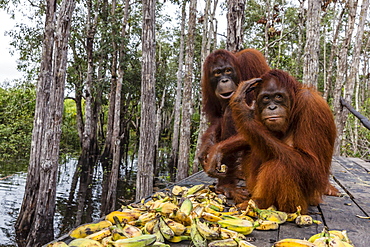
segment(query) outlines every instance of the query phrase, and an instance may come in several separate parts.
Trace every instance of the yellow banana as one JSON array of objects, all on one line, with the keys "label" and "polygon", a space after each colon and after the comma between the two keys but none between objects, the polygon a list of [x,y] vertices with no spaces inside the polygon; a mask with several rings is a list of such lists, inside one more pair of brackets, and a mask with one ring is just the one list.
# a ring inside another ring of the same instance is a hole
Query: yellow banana
[{"label": "yellow banana", "polygon": [[223,206],[225,205],[220,204],[216,201],[211,199],[210,201],[209,199],[209,204],[208,204],[210,208],[214,210],[219,212],[223,212],[225,207]]},{"label": "yellow banana", "polygon": [[103,247],[103,245],[97,241],[95,240],[83,238],[78,238],[71,241],[68,246],[71,247]]},{"label": "yellow banana", "polygon": [[110,236],[111,234],[111,230],[108,228],[104,228],[106,229],[103,229],[99,231],[89,235],[85,237],[85,238],[99,241],[106,237]]},{"label": "yellow banana", "polygon": [[224,239],[222,240],[216,240],[209,243],[208,247],[238,247],[238,243],[233,239]]},{"label": "yellow banana", "polygon": [[223,219],[213,214],[207,212],[203,212],[201,215],[201,219],[202,218],[208,221],[213,222],[217,222]]},{"label": "yellow banana", "polygon": [[353,246],[348,243],[342,241],[337,237],[329,236],[327,237],[322,237],[317,239],[312,243],[317,247],[328,247],[326,246],[335,247],[340,247]]},{"label": "yellow banana", "polygon": [[185,190],[185,188],[177,185],[176,185],[172,188],[171,192],[172,194],[177,196],[181,196],[182,194]]},{"label": "yellow banana", "polygon": [[111,227],[111,232],[112,240],[115,241],[120,239],[124,239],[127,238],[125,235],[123,230],[122,229],[115,226],[113,227]]},{"label": "yellow banana", "polygon": [[159,219],[156,219],[155,222],[155,224],[153,228],[153,232],[152,234],[156,236],[156,241],[159,242],[163,242],[164,244],[165,240],[165,239],[160,230],[159,221]]},{"label": "yellow banana", "polygon": [[190,226],[191,224],[191,220],[190,216],[183,212],[179,210],[179,211],[176,212],[175,219],[176,221],[181,223],[186,226]]},{"label": "yellow banana", "polygon": [[219,212],[213,209],[208,205],[204,207],[204,211],[208,213],[212,214],[216,216],[221,217],[224,215],[230,215],[228,214],[224,214],[221,212]]},{"label": "yellow banana", "polygon": [[73,238],[83,238],[89,235],[99,231],[103,229],[112,225],[112,224],[110,221],[104,220],[97,223],[90,223],[84,224],[76,228],[69,233],[69,236]]},{"label": "yellow banana", "polygon": [[220,238],[223,239],[227,239],[231,238],[235,239],[233,238],[245,239],[245,236],[240,233],[224,228],[220,228]]},{"label": "yellow banana", "polygon": [[278,222],[276,223],[281,224],[285,222],[286,222],[287,217],[287,213],[280,211],[271,210],[263,209],[258,209],[258,208],[254,210],[258,213],[258,218],[265,220]]},{"label": "yellow banana", "polygon": [[128,222],[137,220],[141,215],[143,213],[141,213],[137,211],[132,210],[130,211],[114,211],[105,216],[105,220],[107,220],[111,222],[112,223],[114,223],[114,221],[113,217],[116,216],[120,221],[121,222]]},{"label": "yellow banana", "polygon": [[159,227],[160,231],[165,239],[170,239],[175,235],[173,231],[167,224],[163,218],[164,217],[160,217],[159,220]]},{"label": "yellow banana", "polygon": [[113,242],[112,237],[113,236],[108,236],[110,237],[107,237],[101,240],[101,243],[104,247],[111,246],[110,243],[112,240]]},{"label": "yellow banana", "polygon": [[186,227],[182,224],[175,221],[171,219],[167,219],[169,218],[165,219],[166,224],[169,226],[174,233],[174,234],[178,236],[184,234],[185,230],[186,232]]},{"label": "yellow banana", "polygon": [[154,235],[140,235],[142,236],[132,237],[134,238],[121,239],[114,242],[111,242],[109,243],[116,247],[140,247],[149,246],[156,242],[156,236]]},{"label": "yellow banana", "polygon": [[196,225],[195,221],[192,221],[191,225],[191,229],[190,234],[192,242],[195,247],[207,247],[207,241],[199,232]]},{"label": "yellow banana", "polygon": [[130,238],[140,236],[142,235],[142,231],[137,227],[127,224],[125,224],[122,229],[124,234],[127,238]]},{"label": "yellow banana", "polygon": [[287,216],[287,220],[285,221],[291,222],[295,221],[296,218],[300,215],[301,215],[301,206],[298,206],[297,209],[297,211],[293,213],[288,213]]},{"label": "yellow banana", "polygon": [[145,213],[141,215],[136,219],[138,220],[130,221],[129,224],[132,225],[136,225],[140,226],[140,225],[142,226],[146,224],[147,222],[152,220],[156,218],[157,216],[157,214],[152,212],[148,212],[146,213]]},{"label": "yellow banana", "polygon": [[177,243],[182,241],[191,240],[191,236],[185,235],[181,235],[179,236],[175,236],[168,240],[170,242]]},{"label": "yellow banana", "polygon": [[158,208],[155,209],[156,211],[161,213],[165,215],[169,215],[170,214],[176,210],[180,209],[178,207],[178,206],[171,202],[165,202],[161,204],[160,204]]},{"label": "yellow banana", "polygon": [[330,229],[329,234],[332,235],[338,236],[341,240],[350,244],[353,242],[348,238],[347,232],[345,230],[341,231],[335,230],[331,230]]},{"label": "yellow banana", "polygon": [[307,215],[300,215],[295,219],[295,223],[299,226],[301,227],[308,226],[312,225],[313,223],[320,224],[323,222],[317,220],[313,220],[311,216]]},{"label": "yellow banana", "polygon": [[207,224],[200,221],[199,218],[192,219],[196,225],[197,229],[199,232],[205,239],[210,240],[218,239],[220,236],[220,228],[218,228],[215,230],[210,228]]},{"label": "yellow banana", "polygon": [[292,239],[286,238],[288,239],[283,239],[274,243],[273,247],[315,247],[317,246],[308,241],[299,239]]},{"label": "yellow banana", "polygon": [[160,242],[156,242],[154,243],[150,246],[155,247],[171,247],[169,246],[171,245]]},{"label": "yellow banana", "polygon": [[244,235],[247,235],[253,232],[254,226],[255,225],[251,222],[247,220],[239,220],[233,219],[229,219],[227,220],[222,220],[218,222],[219,225],[224,228],[238,232]]},{"label": "yellow banana", "polygon": [[257,222],[256,220],[257,225],[255,229],[260,230],[277,230],[279,228],[279,224],[277,222],[273,221],[262,220],[258,220]]}]

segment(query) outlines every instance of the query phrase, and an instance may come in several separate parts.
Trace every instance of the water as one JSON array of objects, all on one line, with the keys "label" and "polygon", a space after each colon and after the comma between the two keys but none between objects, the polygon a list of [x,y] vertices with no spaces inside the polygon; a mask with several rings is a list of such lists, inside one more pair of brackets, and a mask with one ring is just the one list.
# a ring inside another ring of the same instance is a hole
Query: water
[{"label": "water", "polygon": [[[56,210],[54,225],[55,237],[58,237],[66,233],[75,226],[80,217],[81,221],[89,222],[99,218],[99,203],[98,198],[100,198],[101,192],[101,187],[102,173],[101,168],[96,168],[92,183],[91,198],[89,195],[89,201],[81,207],[81,203],[76,203],[77,199],[74,197],[69,201],[72,180],[77,161],[72,159],[64,164],[60,165],[58,173],[57,189]],[[0,246],[16,246],[14,226],[22,203],[26,181],[26,172],[16,172],[13,174],[8,171],[3,175],[4,171],[1,171],[0,176]],[[78,209],[82,210],[80,216],[77,216]]]}]

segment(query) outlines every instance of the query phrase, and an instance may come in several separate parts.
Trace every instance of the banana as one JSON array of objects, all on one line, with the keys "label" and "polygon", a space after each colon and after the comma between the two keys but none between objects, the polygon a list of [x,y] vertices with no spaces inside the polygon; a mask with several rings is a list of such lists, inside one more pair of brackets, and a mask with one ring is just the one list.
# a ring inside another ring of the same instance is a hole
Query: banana
[{"label": "banana", "polygon": [[186,198],[182,203],[179,209],[179,211],[180,211],[186,214],[186,215],[190,215],[190,213],[193,209],[193,204],[189,198]]},{"label": "banana", "polygon": [[111,246],[110,242],[113,241],[112,238],[112,236],[108,236],[110,237],[107,237],[101,240],[101,244],[105,247],[109,247],[107,246],[111,247]]},{"label": "banana", "polygon": [[184,191],[185,191],[184,187],[183,187],[176,185],[172,188],[171,192],[172,194],[177,196],[181,196]]},{"label": "banana", "polygon": [[159,247],[170,247],[170,245],[160,242],[156,242],[150,246]]},{"label": "banana", "polygon": [[257,211],[258,217],[259,218],[265,220],[278,222],[276,223],[280,224],[286,222],[287,217],[287,213],[280,211],[270,210],[264,209],[260,209],[256,208],[255,211]]},{"label": "banana", "polygon": [[244,235],[247,235],[253,232],[254,226],[255,225],[251,222],[247,220],[239,220],[233,219],[229,219],[227,220],[222,220],[218,222],[219,225],[224,228],[238,232]]},{"label": "banana", "polygon": [[106,229],[103,229],[99,231],[89,235],[85,237],[85,238],[99,241],[106,237],[110,236],[111,234],[111,230],[108,228],[104,228]]},{"label": "banana", "polygon": [[308,241],[314,243],[315,241],[316,240],[323,237],[328,237],[338,239],[342,241],[351,245],[352,243],[350,239],[349,239],[345,230],[344,231],[332,230],[328,231],[325,227],[322,232],[314,235],[309,238]]},{"label": "banana", "polygon": [[46,246],[47,247],[68,247],[68,245],[64,242],[53,242],[55,243],[51,243]]},{"label": "banana", "polygon": [[163,242],[164,244],[165,240],[165,239],[160,230],[159,223],[159,219],[156,219],[155,222],[153,229],[153,233],[152,234],[156,236],[156,241],[159,242]]},{"label": "banana", "polygon": [[137,227],[127,224],[125,224],[122,229],[124,234],[127,238],[137,237],[142,235],[142,231]]},{"label": "banana", "polygon": [[220,228],[220,238],[223,239],[227,239],[231,238],[235,239],[236,238],[241,239],[245,239],[245,236],[240,233],[238,233],[238,232],[223,228]]},{"label": "banana", "polygon": [[179,209],[178,206],[171,202],[165,202],[161,204],[160,204],[158,208],[155,209],[156,211],[161,213],[165,215],[169,215],[170,214],[176,210],[177,211]]},{"label": "banana", "polygon": [[273,247],[316,247],[316,245],[308,241],[299,239],[292,239],[286,238],[288,239],[283,239],[274,243]]},{"label": "banana", "polygon": [[329,233],[330,235],[334,235],[339,237],[341,240],[350,244],[352,244],[352,242],[348,237],[347,232],[345,230],[341,231],[335,230],[330,230]]},{"label": "banana", "polygon": [[257,222],[256,220],[257,225],[255,229],[260,230],[277,230],[279,228],[279,224],[278,223],[274,221],[262,220],[258,220]]},{"label": "banana", "polygon": [[256,246],[252,244],[245,240],[237,238],[234,238],[234,240],[238,243],[238,247],[256,247]]},{"label": "banana", "polygon": [[221,217],[224,215],[228,215],[229,214],[224,214],[221,212],[217,211],[213,209],[208,205],[204,207],[204,211],[208,213],[212,214],[216,216]]},{"label": "banana", "polygon": [[210,208],[214,210],[219,212],[223,212],[225,207],[221,204],[220,204],[216,201],[212,199],[210,199],[208,204]]},{"label": "banana", "polygon": [[328,247],[326,246],[335,247],[343,247],[352,246],[352,245],[346,242],[340,240],[338,237],[329,236],[327,237],[323,237],[316,239],[313,243],[315,246],[320,247]]},{"label": "banana", "polygon": [[122,229],[115,226],[111,227],[111,232],[112,240],[115,241],[120,239],[124,239],[127,238],[125,235],[123,230]]},{"label": "banana", "polygon": [[83,238],[89,235],[99,231],[103,229],[112,225],[112,224],[110,221],[104,220],[97,223],[90,223],[84,224],[76,228],[69,233],[69,236],[73,238]]},{"label": "banana", "polygon": [[216,240],[209,243],[208,247],[238,247],[238,243],[233,239],[224,239],[222,240]]},{"label": "banana", "polygon": [[201,215],[201,219],[202,218],[208,221],[213,222],[217,222],[223,219],[213,214],[207,212],[203,212]]},{"label": "banana", "polygon": [[180,236],[180,235],[184,234],[185,230],[186,232],[186,227],[182,224],[175,221],[171,219],[166,218],[165,221],[168,226],[169,226],[176,236]]},{"label": "banana", "polygon": [[186,197],[189,197],[187,196],[192,195],[205,188],[205,185],[203,184],[197,184],[199,185],[195,185],[188,189],[186,193],[185,194]]},{"label": "banana", "polygon": [[157,223],[158,219],[156,219],[156,218],[152,220],[147,222],[144,227],[145,231],[150,234],[152,234],[156,223]]},{"label": "banana", "polygon": [[114,242],[113,241],[109,243],[116,247],[140,247],[149,246],[156,242],[156,236],[154,235],[140,235],[142,236],[132,237],[134,238],[121,239]]},{"label": "banana", "polygon": [[146,224],[147,222],[152,220],[156,218],[157,216],[157,214],[153,212],[148,212],[146,213],[145,213],[141,215],[137,218],[138,219],[133,221],[127,222],[131,225],[135,225],[142,226]]},{"label": "banana", "polygon": [[95,240],[83,238],[78,238],[71,241],[68,246],[71,247],[103,247],[103,245],[97,241]]},{"label": "banana", "polygon": [[293,213],[288,213],[287,216],[287,220],[285,221],[291,222],[295,221],[296,218],[300,215],[301,215],[301,206],[298,206],[297,209],[297,211]]},{"label": "banana", "polygon": [[114,211],[105,216],[105,220],[107,220],[111,222],[112,223],[114,223],[114,221],[113,217],[116,216],[120,221],[121,222],[125,221],[128,222],[134,221],[138,219],[141,215],[143,213],[141,213],[137,211],[132,210],[130,211]]},{"label": "banana", "polygon": [[173,231],[167,224],[163,218],[164,217],[160,217],[159,220],[159,227],[160,231],[165,239],[170,239],[175,235]]},{"label": "banana", "polygon": [[191,236],[185,235],[181,235],[179,236],[175,236],[168,240],[169,242],[176,243],[183,241],[191,240]]},{"label": "banana", "polygon": [[195,247],[207,247],[207,241],[199,232],[196,225],[195,221],[192,221],[191,225],[191,229],[190,234],[192,242]]},{"label": "banana", "polygon": [[210,240],[218,239],[220,236],[220,228],[218,228],[215,230],[210,228],[207,224],[200,221],[199,218],[194,218],[193,220],[196,225],[196,227],[198,231],[205,239]]},{"label": "banana", "polygon": [[191,218],[185,213],[179,210],[178,212],[177,210],[175,217],[175,221],[179,222],[186,226],[190,226],[191,224]]},{"label": "banana", "polygon": [[313,220],[311,216],[307,215],[300,215],[295,219],[295,223],[299,226],[301,227],[308,226],[309,226],[313,224]]}]

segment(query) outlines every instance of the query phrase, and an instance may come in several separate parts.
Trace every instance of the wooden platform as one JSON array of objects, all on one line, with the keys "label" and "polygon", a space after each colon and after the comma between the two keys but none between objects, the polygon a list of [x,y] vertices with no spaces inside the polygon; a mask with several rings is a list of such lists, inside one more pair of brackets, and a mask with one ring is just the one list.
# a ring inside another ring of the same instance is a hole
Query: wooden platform
[{"label": "wooden platform", "polygon": [[[292,238],[307,239],[311,236],[322,231],[323,227],[326,226],[331,230],[346,230],[349,237],[353,242],[356,247],[366,247],[370,246],[370,219],[364,219],[357,216],[370,217],[370,163],[357,158],[334,157],[332,164],[332,183],[343,193],[343,197],[338,197],[326,196],[323,203],[316,207],[310,207],[310,213],[313,218],[324,223],[320,225],[314,225],[303,228],[298,227],[293,223],[287,222],[280,226],[278,231],[255,231],[251,234],[247,236],[249,241],[259,247],[271,247],[274,242],[280,239],[287,238]],[[208,177],[204,172],[200,172],[183,180],[178,184],[188,186],[201,183],[212,184],[215,180]],[[174,246],[189,247],[189,243],[175,244]]]},{"label": "wooden platform", "polygon": [[[247,240],[259,247],[271,247],[275,241],[286,238],[292,238],[307,239],[311,236],[322,231],[323,227],[326,226],[331,230],[346,230],[350,239],[356,247],[366,247],[370,246],[370,220],[362,217],[370,217],[370,163],[357,158],[334,157],[332,164],[332,183],[343,193],[343,197],[338,197],[326,196],[323,203],[316,207],[310,207],[310,214],[314,219],[322,221],[323,224],[301,228],[290,222],[280,225],[279,230],[271,231],[260,231],[256,230],[251,234],[247,236]],[[203,171],[201,171],[179,182],[178,185],[189,187],[198,184],[214,184],[216,180],[207,176]],[[188,240],[183,242],[170,245],[176,247],[183,247],[192,246]],[[69,238],[66,234],[57,240],[64,241]]]}]

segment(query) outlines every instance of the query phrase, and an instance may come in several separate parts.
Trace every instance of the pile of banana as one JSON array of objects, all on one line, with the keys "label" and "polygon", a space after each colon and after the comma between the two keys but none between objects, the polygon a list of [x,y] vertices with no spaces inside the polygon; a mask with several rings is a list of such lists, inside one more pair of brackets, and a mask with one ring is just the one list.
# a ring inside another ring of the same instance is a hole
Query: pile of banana
[{"label": "pile of banana", "polygon": [[[210,185],[199,184],[190,188],[178,186],[174,186],[171,191],[155,193],[150,199],[124,206],[121,210],[112,212],[99,222],[84,224],[72,230],[69,235],[73,240],[67,244],[63,242],[55,242],[46,246],[51,247],[117,247],[126,246],[131,247],[151,246],[166,247],[182,241],[190,241],[194,247],[217,247],[228,246],[232,247],[255,246],[246,240],[245,235],[251,234],[255,230],[277,230],[281,224],[287,221],[294,221],[297,225],[302,227],[315,223],[320,224],[321,222],[315,221],[308,215],[301,215],[299,206],[296,213],[288,214],[277,210],[273,206],[267,209],[259,209],[254,202],[250,199],[248,209],[240,211],[235,205],[230,205],[224,195],[216,194]],[[308,241],[296,239],[286,239],[276,242],[273,246],[281,247],[286,246],[329,246],[320,244],[330,242],[336,243],[340,241],[344,243],[343,245],[329,245],[333,246],[352,246],[345,232],[334,231],[327,231],[311,237]]]}]

